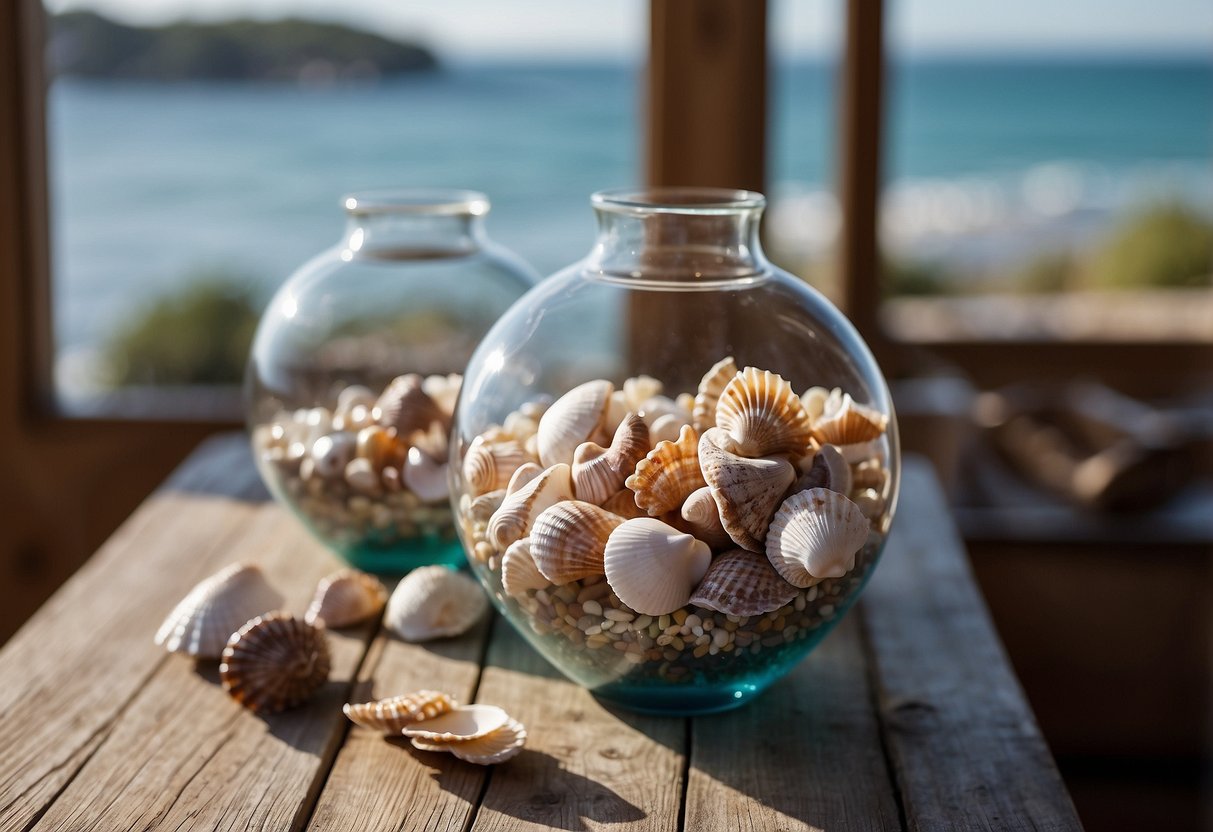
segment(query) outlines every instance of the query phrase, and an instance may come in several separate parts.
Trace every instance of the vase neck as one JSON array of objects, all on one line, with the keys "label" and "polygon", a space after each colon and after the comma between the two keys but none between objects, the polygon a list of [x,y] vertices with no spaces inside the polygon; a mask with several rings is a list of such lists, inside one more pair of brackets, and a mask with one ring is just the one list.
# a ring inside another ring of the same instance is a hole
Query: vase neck
[{"label": "vase neck", "polygon": [[346,231],[342,243],[342,256],[347,259],[366,257],[385,259],[416,259],[465,255],[479,249],[485,241],[483,223],[490,206],[487,198],[476,192],[449,190],[400,190],[363,192],[345,196],[342,201],[347,217]]},{"label": "vase neck", "polygon": [[752,280],[766,274],[769,267],[759,240],[759,226],[765,201],[761,194],[746,191],[688,188],[657,188],[637,191],[599,192],[592,199],[598,222],[597,242],[588,262],[588,269],[608,278],[659,284],[678,284],[686,287]]}]

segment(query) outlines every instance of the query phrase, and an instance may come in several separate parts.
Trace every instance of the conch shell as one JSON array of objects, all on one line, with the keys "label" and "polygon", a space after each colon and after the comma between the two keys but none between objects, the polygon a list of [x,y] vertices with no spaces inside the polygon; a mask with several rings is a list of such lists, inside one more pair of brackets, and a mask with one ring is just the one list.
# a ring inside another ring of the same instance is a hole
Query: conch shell
[{"label": "conch shell", "polygon": [[641,460],[637,464],[634,473],[626,479],[625,484],[635,495],[636,505],[652,516],[658,516],[679,508],[685,499],[695,490],[705,485],[705,480],[700,471],[697,434],[691,425],[684,425],[676,442],[661,442]]},{"label": "conch shell", "polygon": [[521,442],[511,440],[496,442],[489,442],[482,436],[477,436],[470,444],[462,465],[463,479],[469,491],[475,496],[506,487],[511,477],[520,466],[530,460]]},{"label": "conch shell", "polygon": [[804,455],[811,437],[809,420],[800,400],[790,385],[776,374],[748,366],[732,379],[721,394],[716,407],[716,425],[730,435],[742,456],[761,457],[777,454]]},{"label": "conch shell", "polygon": [[584,578],[604,574],[603,555],[607,540],[612,531],[623,522],[622,518],[588,502],[570,500],[556,503],[536,517],[529,538],[530,553],[539,572],[553,584],[560,585]]},{"label": "conch shell", "polygon": [[856,555],[868,538],[871,525],[859,507],[843,494],[823,488],[816,488],[794,494],[785,501],[771,522],[766,544],[766,553],[771,563],[784,579],[798,587],[809,587],[826,578],[842,577],[854,567]]},{"label": "conch shell", "polygon": [[418,430],[427,431],[433,423],[439,424],[444,435],[450,429],[450,417],[423,388],[423,380],[418,374],[408,374],[396,378],[387,386],[377,401],[373,412],[377,413],[379,423],[385,427],[394,427],[399,437],[406,437]]},{"label": "conch shell", "polygon": [[325,577],[319,584],[303,620],[310,624],[323,623],[326,627],[337,628],[355,625],[379,615],[387,600],[388,594],[382,583],[375,577],[355,569],[343,569]]},{"label": "conch shell", "polygon": [[725,530],[721,521],[718,507],[709,486],[704,486],[688,496],[681,508],[680,513],[683,523],[683,527],[697,538],[707,543],[715,549],[733,546],[733,540]]},{"label": "conch shell", "polygon": [[717,402],[726,387],[738,373],[738,369],[732,356],[728,356],[715,364],[704,376],[699,385],[698,392],[694,399],[693,418],[693,425],[700,434],[716,425]]},{"label": "conch shell", "polygon": [[824,403],[822,413],[812,424],[814,438],[819,442],[842,446],[866,442],[877,438],[886,430],[887,418],[876,410],[856,403],[849,394],[845,394],[836,388]]},{"label": "conch shell", "polygon": [[603,425],[608,401],[614,388],[610,381],[594,380],[582,384],[570,390],[562,396],[545,411],[539,422],[537,434],[538,454],[542,464],[549,467],[558,463],[571,464],[577,446],[596,437]]},{"label": "conch shell", "polygon": [[486,530],[487,540],[502,552],[513,542],[527,535],[535,518],[548,508],[560,501],[572,499],[573,491],[570,468],[567,464],[559,463],[552,466],[536,477],[512,492],[507,491],[507,495],[501,505],[491,518]]},{"label": "conch shell", "polygon": [[488,602],[479,585],[473,579],[445,567],[435,565],[415,569],[402,579],[388,601],[384,626],[410,643],[459,635],[473,626],[487,610]]},{"label": "conch shell", "polygon": [[730,437],[719,427],[705,432],[698,446],[703,475],[718,506],[722,525],[737,545],[750,551],[762,552],[770,520],[796,476],[794,466],[784,457],[776,456],[753,459],[734,453],[727,449],[733,447]]},{"label": "conch shell", "polygon": [[530,552],[530,538],[523,538],[510,545],[503,555],[501,565],[501,580],[504,591],[513,597],[521,597],[530,589],[543,589],[552,583],[540,573]]},{"label": "conch shell", "polygon": [[224,689],[237,701],[255,712],[272,713],[300,704],[312,696],[327,680],[332,665],[324,630],[280,611],[252,619],[232,635],[223,652],[219,672]]},{"label": "conch shell", "polygon": [[797,594],[797,588],[782,578],[763,555],[740,549],[733,549],[722,554],[713,561],[703,579],[690,598],[690,604],[718,611],[727,615],[744,616],[760,615],[780,608],[793,601]]},{"label": "conch shell", "polygon": [[219,658],[231,636],[252,618],[280,607],[284,598],[269,585],[261,569],[254,565],[235,562],[196,585],[174,608],[165,619],[155,636],[155,643],[163,645],[170,652],[180,652],[202,660]]},{"label": "conch shell", "polygon": [[621,602],[637,612],[647,615],[662,615],[671,613],[687,604],[694,588],[703,577],[711,561],[711,551],[707,544],[654,518],[638,518],[626,521],[611,533],[604,552],[604,563],[607,582]]},{"label": "conch shell", "polygon": [[825,488],[844,494],[849,494],[852,487],[852,474],[850,465],[835,446],[826,444],[819,447],[806,468],[803,459],[801,465],[804,472],[798,479],[795,485],[795,491],[802,491],[817,487]]},{"label": "conch shell", "polygon": [[413,693],[360,704],[344,704],[343,709],[346,716],[357,725],[389,735],[400,735],[404,727],[425,720],[431,719],[449,711],[459,704],[444,692],[428,690],[421,690]]},{"label": "conch shell", "polygon": [[592,442],[583,443],[576,449],[571,470],[574,489],[577,499],[598,505],[624,487],[624,482],[635,469],[637,462],[643,458],[649,450],[648,429],[641,418],[632,412],[623,418],[616,431],[610,446],[606,448]]}]

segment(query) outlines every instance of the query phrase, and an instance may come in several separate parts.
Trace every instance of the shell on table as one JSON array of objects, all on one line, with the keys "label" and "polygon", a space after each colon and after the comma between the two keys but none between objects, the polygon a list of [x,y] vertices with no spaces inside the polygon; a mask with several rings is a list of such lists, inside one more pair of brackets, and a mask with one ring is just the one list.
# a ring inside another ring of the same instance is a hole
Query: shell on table
[{"label": "shell on table", "polygon": [[556,463],[514,491],[509,491],[498,509],[491,517],[486,531],[487,539],[499,551],[503,551],[512,543],[528,534],[535,518],[548,508],[563,500],[571,500],[574,495],[570,467],[563,463]]},{"label": "shell on table", "polygon": [[456,636],[470,629],[486,612],[488,604],[487,598],[477,582],[469,577],[442,566],[435,565],[418,568],[411,572],[400,581],[388,601],[384,623],[389,630],[408,642],[421,642],[439,638]]},{"label": "shell on table", "polygon": [[690,494],[706,484],[700,469],[697,434],[691,425],[683,425],[677,441],[658,443],[636,466],[634,473],[626,479],[625,486],[635,494],[636,505],[652,516],[658,516],[677,509]]},{"label": "shell on table", "polygon": [[646,517],[625,521],[613,531],[607,541],[604,553],[604,565],[607,582],[620,601],[633,610],[646,615],[662,615],[671,613],[687,604],[693,590],[703,577],[711,561],[711,550],[707,544],[654,518]]},{"label": "shell on table", "polygon": [[448,473],[448,465],[444,458],[435,458],[418,447],[409,447],[407,458],[402,470],[402,483],[424,503],[438,503],[449,497]]},{"label": "shell on table", "polygon": [[501,562],[501,583],[505,592],[514,597],[521,597],[529,590],[536,590],[545,588],[552,584],[539,570],[530,551],[530,537],[517,540],[506,549]]},{"label": "shell on table", "polygon": [[683,527],[697,538],[707,543],[714,549],[718,549],[732,546],[733,542],[721,521],[718,506],[709,486],[705,485],[688,496],[680,510]]},{"label": "shell on table", "polygon": [[530,460],[522,443],[515,440],[492,442],[488,441],[482,436],[477,436],[470,444],[463,461],[462,472],[465,485],[473,495],[478,495],[506,487],[511,477],[518,468]]},{"label": "shell on table", "polygon": [[602,434],[607,405],[614,388],[611,382],[599,379],[583,383],[573,388],[558,399],[546,410],[540,419],[536,436],[540,463],[549,467],[558,463],[571,464],[576,447],[587,441],[594,441]]},{"label": "shell on table", "polygon": [[406,726],[401,730],[405,736],[418,738],[434,743],[464,742],[489,735],[506,724],[510,718],[504,710],[497,706],[483,704],[458,705],[433,718]]},{"label": "shell on table", "polygon": [[624,487],[624,482],[649,450],[649,431],[639,416],[631,412],[622,419],[615,432],[610,447],[604,448],[593,441],[580,444],[574,454],[571,472],[574,490],[577,499],[598,505]]},{"label": "shell on table", "polygon": [[887,417],[874,409],[855,402],[850,395],[834,389],[824,403],[822,412],[812,423],[814,437],[819,443],[845,446],[868,442],[881,436],[887,427]]},{"label": "shell on table", "polygon": [[852,476],[851,467],[837,447],[827,444],[819,447],[811,459],[806,457],[801,463],[802,474],[797,480],[794,487],[796,491],[802,491],[817,487],[825,488],[844,494],[849,494],[852,487]]},{"label": "shell on table", "polygon": [[770,521],[796,477],[796,469],[783,455],[753,459],[733,452],[735,447],[729,435],[718,427],[705,432],[699,443],[699,457],[704,477],[716,502],[723,527],[737,545],[750,551],[763,552]]},{"label": "shell on table", "polygon": [[738,373],[738,368],[732,356],[727,356],[712,366],[703,377],[694,400],[693,415],[693,425],[700,434],[716,425],[717,402],[726,387]]},{"label": "shell on table", "polygon": [[285,613],[276,612],[252,619],[231,636],[223,652],[219,672],[223,687],[233,699],[255,712],[273,713],[305,702],[327,681],[331,666],[330,654],[323,629]]},{"label": "shell on table", "polygon": [[567,500],[552,505],[535,519],[529,535],[529,551],[538,570],[552,584],[560,585],[584,578],[604,574],[603,555],[610,533],[623,522],[622,518],[591,503],[575,500]]},{"label": "shell on table", "polygon": [[412,693],[359,704],[344,704],[343,711],[351,721],[360,726],[389,735],[400,735],[404,727],[425,720],[432,719],[451,710],[458,705],[457,701],[445,693],[431,690],[421,690]]},{"label": "shell on table", "polygon": [[801,401],[788,382],[775,373],[753,367],[747,367],[734,376],[722,392],[716,406],[716,426],[728,433],[742,456],[763,457],[779,454],[804,455],[811,437],[810,423]]},{"label": "shell on table", "polygon": [[425,431],[437,422],[444,434],[450,429],[450,415],[424,390],[422,377],[416,374],[406,374],[398,377],[388,384],[376,402],[374,410],[377,414],[379,423],[385,427],[395,428],[398,436],[406,437],[418,430]]},{"label": "shell on table", "polygon": [[772,565],[785,580],[798,587],[809,587],[827,578],[842,577],[854,567],[856,555],[868,539],[871,526],[860,507],[843,494],[823,488],[816,488],[794,494],[785,501],[772,520],[766,543],[766,554]]},{"label": "shell on table", "polygon": [[443,743],[428,742],[416,736],[411,741],[414,746],[423,750],[448,752],[459,759],[478,765],[491,765],[505,762],[520,753],[527,739],[527,731],[520,721],[510,718],[504,725],[484,736],[462,741]]},{"label": "shell on table", "polygon": [[321,580],[304,617],[305,622],[312,624],[323,623],[325,627],[338,628],[355,625],[377,616],[383,609],[388,597],[385,587],[378,578],[356,569],[342,569],[327,576]]},{"label": "shell on table", "polygon": [[706,574],[690,598],[691,604],[734,616],[756,616],[778,609],[793,601],[798,592],[797,588],[782,578],[764,555],[741,549],[733,549],[720,555],[711,563]]},{"label": "shell on table", "polygon": [[232,635],[251,619],[280,607],[285,599],[268,582],[259,566],[235,562],[195,585],[167,616],[155,636],[155,643],[163,646],[170,652],[180,652],[202,660],[219,658]]},{"label": "shell on table", "polygon": [[647,512],[637,506],[635,500],[635,493],[625,488],[603,501],[601,507],[614,514],[625,519],[648,516]]}]

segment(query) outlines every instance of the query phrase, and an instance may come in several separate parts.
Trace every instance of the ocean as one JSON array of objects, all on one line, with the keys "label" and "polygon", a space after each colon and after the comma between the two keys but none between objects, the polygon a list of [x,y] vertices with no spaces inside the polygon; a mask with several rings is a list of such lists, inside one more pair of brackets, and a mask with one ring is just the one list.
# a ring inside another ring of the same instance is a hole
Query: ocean
[{"label": "ocean", "polygon": [[[59,80],[50,89],[48,109],[56,340],[64,357],[90,353],[141,306],[204,273],[226,272],[267,294],[308,257],[337,241],[342,231],[339,195],[366,187],[445,186],[483,190],[493,201],[488,233],[548,274],[586,254],[595,228],[587,197],[596,189],[636,184],[642,176],[642,77],[635,66],[461,66],[366,86],[322,88],[264,85],[165,85]],[[896,66],[890,76],[882,232],[888,248],[901,254],[981,263],[1017,255],[1034,246],[1081,243],[1137,204],[1176,197],[1213,212],[1213,62],[1146,60],[940,60]],[[769,233],[776,249],[797,263],[823,255],[838,223],[831,191],[836,153],[833,68],[825,63],[777,66],[772,75]]]}]

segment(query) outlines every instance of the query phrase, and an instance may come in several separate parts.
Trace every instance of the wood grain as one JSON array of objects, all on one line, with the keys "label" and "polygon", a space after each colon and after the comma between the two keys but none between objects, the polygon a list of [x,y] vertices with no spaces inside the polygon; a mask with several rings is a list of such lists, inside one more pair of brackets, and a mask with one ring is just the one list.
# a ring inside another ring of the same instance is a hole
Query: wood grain
[{"label": "wood grain", "polygon": [[564,679],[510,628],[501,621],[494,631],[477,700],[500,706],[527,724],[528,745],[516,758],[494,768],[472,829],[476,832],[491,832],[557,829],[659,830],[678,830],[681,803],[686,732],[685,719],[642,716],[608,710],[584,689]]},{"label": "wood grain", "polygon": [[761,697],[740,711],[692,719],[691,763],[684,825],[687,830],[836,830],[899,830],[901,826],[880,738],[880,727],[872,706],[872,693],[857,620],[849,615],[800,666]]},{"label": "wood grain", "polygon": [[903,472],[903,501],[882,562],[860,603],[871,654],[879,713],[909,830],[988,829],[1081,830],[1081,824],[992,625],[936,481],[922,460],[908,460]]}]

